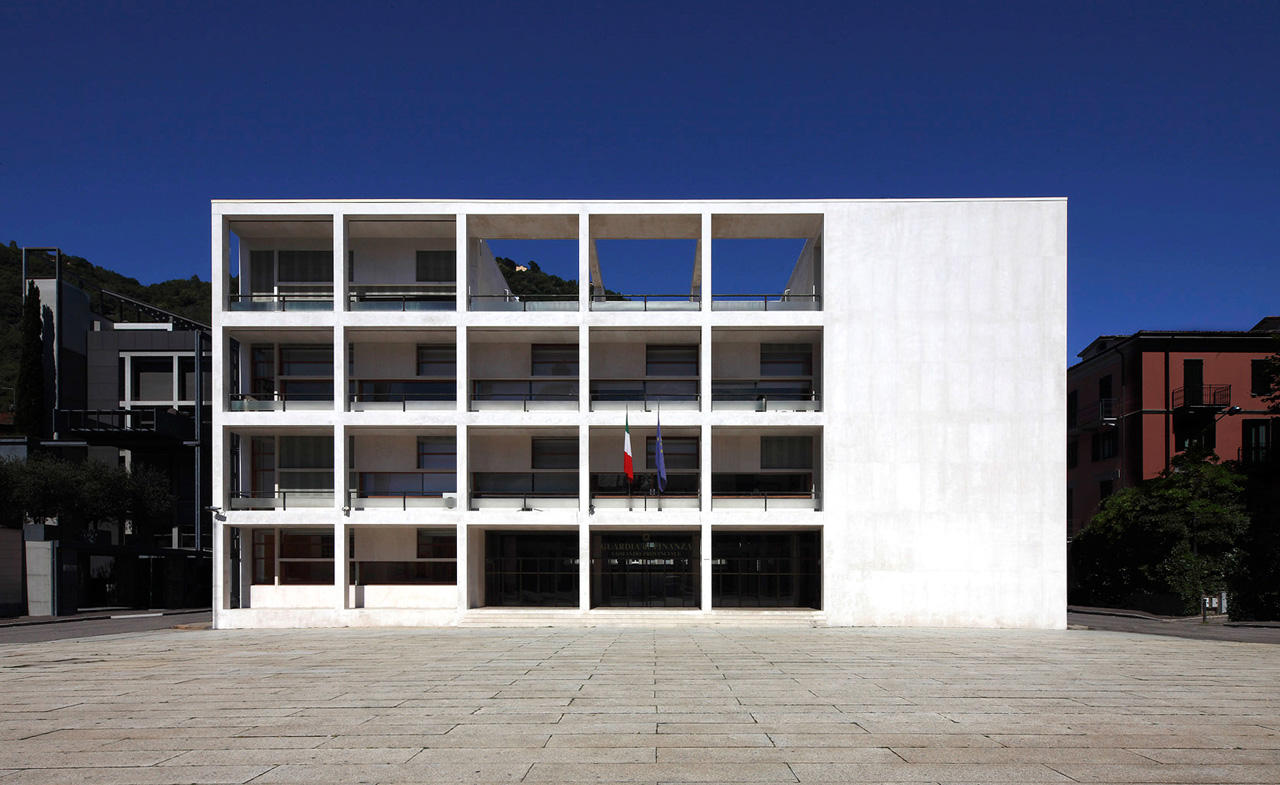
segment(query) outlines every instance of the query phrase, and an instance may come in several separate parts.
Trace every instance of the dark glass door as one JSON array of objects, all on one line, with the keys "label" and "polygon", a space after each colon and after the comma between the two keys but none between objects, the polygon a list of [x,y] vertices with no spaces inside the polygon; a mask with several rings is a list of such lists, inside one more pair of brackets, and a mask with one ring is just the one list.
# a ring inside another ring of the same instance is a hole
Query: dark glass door
[{"label": "dark glass door", "polygon": [[712,537],[712,607],[736,607],[821,608],[821,543],[819,531],[802,532],[735,532],[715,533]]},{"label": "dark glass door", "polygon": [[592,534],[592,605],[603,607],[700,607],[698,534],[690,532],[646,533],[622,532]]},{"label": "dark glass door", "polygon": [[574,532],[511,532],[485,531],[485,606],[577,607],[579,603],[579,567],[578,534]]}]

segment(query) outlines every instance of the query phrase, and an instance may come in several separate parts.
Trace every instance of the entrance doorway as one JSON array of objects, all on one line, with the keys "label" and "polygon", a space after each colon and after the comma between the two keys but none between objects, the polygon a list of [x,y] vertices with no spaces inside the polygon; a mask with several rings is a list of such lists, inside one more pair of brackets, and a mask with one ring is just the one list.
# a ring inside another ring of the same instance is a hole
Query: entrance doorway
[{"label": "entrance doorway", "polygon": [[577,532],[520,532],[486,531],[485,536],[485,589],[484,604],[488,606],[575,607],[579,606],[579,557]]},{"label": "entrance doorway", "polygon": [[592,607],[700,607],[698,534],[691,532],[639,533],[635,532],[593,533],[591,540]]},{"label": "entrance doorway", "polygon": [[725,607],[821,608],[821,540],[819,531],[779,532],[717,532],[712,534],[712,607]]}]

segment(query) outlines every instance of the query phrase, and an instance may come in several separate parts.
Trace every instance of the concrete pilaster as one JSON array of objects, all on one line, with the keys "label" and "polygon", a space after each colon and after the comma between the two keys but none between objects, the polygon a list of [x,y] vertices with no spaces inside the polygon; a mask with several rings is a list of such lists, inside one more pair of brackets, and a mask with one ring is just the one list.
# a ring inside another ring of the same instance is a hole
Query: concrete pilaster
[{"label": "concrete pilaster", "polygon": [[335,318],[341,323],[343,313],[348,309],[348,260],[347,219],[345,213],[335,212],[333,216],[333,280],[334,310]]},{"label": "concrete pilaster", "polygon": [[700,252],[700,311],[707,312],[711,311],[712,287],[711,252],[712,248],[712,217],[710,213],[701,213]]}]

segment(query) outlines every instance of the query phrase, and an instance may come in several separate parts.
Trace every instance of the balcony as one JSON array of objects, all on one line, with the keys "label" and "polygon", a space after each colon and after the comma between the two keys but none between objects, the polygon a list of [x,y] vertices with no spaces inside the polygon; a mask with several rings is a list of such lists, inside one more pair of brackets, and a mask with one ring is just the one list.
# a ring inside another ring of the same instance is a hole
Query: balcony
[{"label": "balcony", "polygon": [[456,405],[456,382],[452,380],[363,380],[353,380],[352,385],[358,391],[348,394],[349,409],[354,412],[375,411],[402,411],[453,410]]},{"label": "balcony", "polygon": [[470,510],[496,509],[531,511],[549,509],[578,509],[578,475],[576,471],[533,471],[529,472],[473,472],[471,476],[471,492]]},{"label": "balcony", "polygon": [[333,294],[332,287],[321,289],[286,292],[253,292],[242,294],[233,294],[229,296],[229,311],[276,311],[280,312],[319,311],[333,311]]},{"label": "balcony", "polygon": [[274,491],[251,491],[235,492],[231,493],[230,510],[275,510],[332,508],[334,504],[334,492],[326,490],[276,490]]},{"label": "balcony", "polygon": [[590,309],[594,311],[698,311],[701,307],[701,295],[687,293],[679,294],[638,294],[614,296],[607,296],[602,293],[591,298]]},{"label": "balcony", "polygon": [[1248,445],[1239,449],[1237,459],[1242,464],[1249,466],[1258,466],[1268,464],[1276,460],[1278,454],[1268,445]]},{"label": "balcony", "polygon": [[333,394],[317,393],[283,393],[274,391],[261,393],[235,393],[230,396],[229,410],[235,412],[296,411],[322,411],[334,409]]},{"label": "balcony", "polygon": [[1220,410],[1231,406],[1231,384],[1210,384],[1208,385],[1195,385],[1176,388],[1172,393],[1172,409],[1177,410]]},{"label": "balcony", "polygon": [[1096,431],[1117,426],[1118,420],[1118,409],[1115,398],[1104,398],[1092,404],[1085,405],[1079,409],[1077,413],[1075,429],[1081,431]]},{"label": "balcony", "polygon": [[821,296],[817,294],[791,294],[788,290],[778,294],[716,294],[712,296],[711,310],[718,311],[805,311],[821,310]]},{"label": "balcony", "polygon": [[348,505],[351,510],[382,509],[453,509],[457,507],[456,482],[456,473],[451,471],[446,473],[426,471],[381,471],[377,472],[360,472],[356,475],[358,487],[348,492]]},{"label": "balcony", "polygon": [[510,411],[544,411],[549,410],[578,411],[578,383],[576,379],[496,379],[476,380],[472,382],[471,411],[505,410]]},{"label": "balcony", "polygon": [[387,312],[452,311],[456,309],[456,286],[452,283],[433,284],[370,284],[352,285],[349,295],[348,309],[352,311]]},{"label": "balcony", "polygon": [[817,392],[813,389],[811,380],[784,381],[780,380],[722,380],[713,382],[712,409],[732,411],[821,411],[821,406]]},{"label": "balcony", "polygon": [[659,492],[657,488],[657,478],[655,473],[637,473],[629,484],[625,474],[612,472],[592,472],[591,477],[591,512],[604,511],[660,512],[666,510],[698,510],[701,506],[698,473],[668,473],[666,490]]},{"label": "balcony", "polygon": [[619,410],[634,408],[644,411],[651,411],[662,406],[670,410],[697,411],[700,407],[700,395],[698,391],[698,379],[670,380],[640,379],[600,379],[591,381],[591,411]]},{"label": "balcony", "polygon": [[717,473],[712,474],[712,510],[820,510],[820,499],[813,485],[813,476],[811,472],[795,473]]},{"label": "balcony", "polygon": [[502,294],[482,295],[471,295],[470,300],[470,311],[497,311],[514,312],[537,311],[578,311],[578,296],[574,294],[529,294],[517,295],[507,292]]}]

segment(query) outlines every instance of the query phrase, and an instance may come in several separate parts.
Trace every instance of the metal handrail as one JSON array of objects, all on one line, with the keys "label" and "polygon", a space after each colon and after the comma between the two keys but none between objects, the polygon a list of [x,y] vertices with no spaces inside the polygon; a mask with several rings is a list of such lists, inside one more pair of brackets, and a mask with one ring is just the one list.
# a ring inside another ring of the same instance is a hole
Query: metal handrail
[{"label": "metal handrail", "polygon": [[149,408],[127,409],[118,408],[114,409],[60,409],[56,411],[61,424],[65,429],[75,431],[155,431],[157,427],[157,413],[155,409]]},{"label": "metal handrail", "polygon": [[[302,303],[327,303],[332,305],[334,298],[333,291],[326,292],[306,293],[259,293],[233,294],[229,295],[229,302],[233,304],[243,302],[270,304],[274,306],[271,310],[287,311],[289,302]],[[233,306],[232,310],[236,310]]]},{"label": "metal handrail", "polygon": [[817,306],[821,304],[821,294],[794,294],[787,292],[782,293],[760,294],[712,294],[712,306],[718,301],[722,303],[729,302],[752,302],[758,299],[763,303],[763,310],[769,310],[769,303],[784,303],[796,301],[801,302],[810,302]]},{"label": "metal handrail", "polygon": [[811,499],[814,503],[814,510],[818,509],[818,495],[816,491],[787,493],[779,492],[754,491],[730,493],[712,491],[713,506],[715,499],[733,499],[737,498],[754,499],[760,499],[764,501],[763,509],[767,512],[770,497],[776,500],[787,499]]},{"label": "metal handrail", "polygon": [[[432,310],[451,310],[456,308],[456,293],[441,292],[437,293],[412,293],[350,292],[348,300],[350,307],[360,303],[399,303],[401,312],[410,310],[407,303],[440,303],[442,307]],[[359,310],[357,307],[351,310]]]},{"label": "metal handrail", "polygon": [[335,497],[334,491],[326,490],[300,491],[278,490],[257,492],[249,491],[235,491],[231,493],[231,499],[280,499],[280,505],[277,507],[273,505],[269,508],[262,509],[277,509],[284,510],[288,509],[288,498],[291,493],[296,498],[318,498],[326,496]]},{"label": "metal handrail", "polygon": [[1172,408],[1177,409],[1186,406],[1200,406],[1223,407],[1229,406],[1231,401],[1231,384],[1204,384],[1179,387],[1173,390],[1171,397]]},{"label": "metal handrail", "polygon": [[[580,299],[578,294],[519,294],[505,293],[496,295],[490,294],[481,295],[475,294],[469,296],[469,305],[482,304],[486,301],[490,301],[519,304],[519,310],[525,311],[530,310],[529,304],[547,302],[576,302]],[[515,310],[513,309],[500,309],[504,310]]]},{"label": "metal handrail", "polygon": [[679,293],[681,294],[637,294],[617,296],[593,295],[591,299],[592,308],[597,303],[620,302],[640,302],[643,310],[648,310],[648,304],[651,299],[655,302],[663,302],[684,301],[701,304],[701,294]]},{"label": "metal handrail", "polygon": [[686,499],[696,499],[700,502],[698,506],[701,510],[701,492],[694,493],[683,494],[677,493],[627,494],[607,494],[593,493],[590,497],[591,504],[589,509],[590,513],[595,514],[595,502],[599,499],[627,499],[627,511],[635,511],[636,503],[639,499],[641,511],[648,511],[652,500],[655,511],[663,511],[663,500]]},{"label": "metal handrail", "polygon": [[[536,379],[472,379],[471,384],[471,402],[507,402],[512,403],[523,402],[525,411],[528,411],[528,403],[555,401],[578,402],[578,392],[564,393],[534,392],[534,385],[542,384],[569,383],[577,383],[578,377],[574,376],[558,377],[547,376]],[[524,392],[477,393],[477,389],[480,384],[501,383],[524,385]]]},{"label": "metal handrail", "polygon": [[[288,411],[288,405],[291,400],[296,403],[307,402],[333,402],[333,395],[313,394],[292,394],[284,395],[277,391],[270,393],[234,393],[229,396],[231,403],[249,401],[279,403],[281,408],[270,411]],[[232,411],[252,411],[248,409],[237,409],[232,405]]]},{"label": "metal handrail", "polygon": [[[675,382],[684,382],[698,385],[697,377],[687,378],[659,379],[591,379],[592,388],[589,393],[591,401],[645,402],[676,401],[700,401],[700,393],[655,393],[651,395],[648,390],[650,385],[660,385]],[[601,392],[594,389],[594,385],[601,382],[617,382],[634,383],[639,387],[641,397],[635,397],[631,391]]]},{"label": "metal handrail", "polygon": [[457,402],[456,392],[453,393],[388,393],[384,394],[352,393],[348,394],[348,403],[352,405],[360,403],[395,402],[401,403],[402,411],[407,411],[407,402],[438,401]]}]

